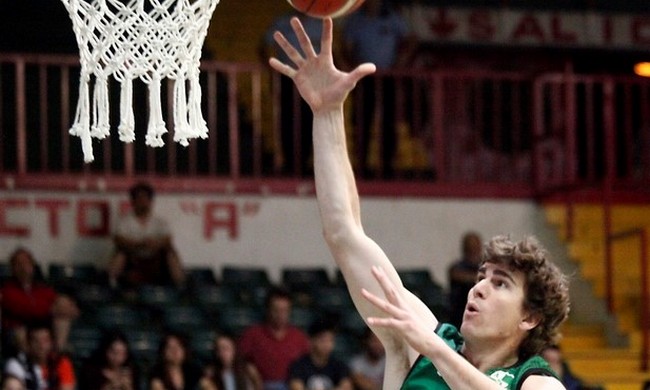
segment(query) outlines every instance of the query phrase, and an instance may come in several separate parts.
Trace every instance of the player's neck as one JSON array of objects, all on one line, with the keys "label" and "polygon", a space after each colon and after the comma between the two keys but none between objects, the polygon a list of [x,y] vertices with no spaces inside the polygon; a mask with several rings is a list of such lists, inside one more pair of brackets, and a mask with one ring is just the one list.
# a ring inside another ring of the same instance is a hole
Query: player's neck
[{"label": "player's neck", "polygon": [[469,362],[482,372],[485,372],[490,369],[502,367],[508,367],[514,365],[518,360],[517,350],[516,345],[509,341],[501,340],[497,342],[473,342],[466,341],[461,352]]}]

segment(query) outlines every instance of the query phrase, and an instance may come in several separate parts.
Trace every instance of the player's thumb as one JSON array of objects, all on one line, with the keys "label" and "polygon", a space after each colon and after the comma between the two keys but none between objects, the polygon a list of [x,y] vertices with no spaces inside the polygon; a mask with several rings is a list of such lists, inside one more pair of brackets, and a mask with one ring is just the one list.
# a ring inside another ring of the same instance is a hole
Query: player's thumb
[{"label": "player's thumb", "polygon": [[355,83],[362,78],[375,72],[376,68],[375,64],[371,63],[363,63],[355,68],[352,72],[350,72],[351,77]]}]

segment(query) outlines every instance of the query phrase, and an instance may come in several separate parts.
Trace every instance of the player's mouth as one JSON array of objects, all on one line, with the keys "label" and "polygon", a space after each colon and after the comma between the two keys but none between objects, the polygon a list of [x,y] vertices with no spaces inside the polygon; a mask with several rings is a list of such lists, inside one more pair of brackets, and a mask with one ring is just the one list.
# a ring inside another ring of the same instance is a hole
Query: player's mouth
[{"label": "player's mouth", "polygon": [[471,302],[468,302],[466,306],[465,313],[468,314],[477,314],[479,311],[478,307],[475,303]]}]

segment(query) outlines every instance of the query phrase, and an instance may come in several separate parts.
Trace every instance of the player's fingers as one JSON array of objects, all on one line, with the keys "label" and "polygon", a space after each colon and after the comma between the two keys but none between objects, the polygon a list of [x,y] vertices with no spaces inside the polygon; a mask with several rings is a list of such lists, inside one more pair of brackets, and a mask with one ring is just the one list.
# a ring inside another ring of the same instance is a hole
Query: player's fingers
[{"label": "player's fingers", "polygon": [[292,61],[295,65],[300,66],[304,61],[304,59],[299,51],[290,43],[288,41],[284,35],[277,31],[273,35],[274,39],[286,54]]},{"label": "player's fingers", "polygon": [[361,291],[363,297],[367,300],[372,304],[384,312],[389,316],[395,317],[399,317],[402,311],[390,302],[384,299],[380,298],[374,294],[363,288]]},{"label": "player's fingers", "polygon": [[269,59],[269,65],[274,69],[280,73],[290,78],[294,77],[297,71],[290,66],[282,62],[277,59],[273,57]]},{"label": "player's fingers", "polygon": [[373,266],[371,270],[375,278],[379,283],[385,295],[387,300],[392,304],[400,307],[401,302],[400,297],[397,293],[396,289],[394,285],[390,280],[385,273],[381,267]]},{"label": "player's fingers", "polygon": [[381,327],[388,328],[396,328],[394,329],[400,328],[400,322],[397,320],[392,318],[372,317],[368,317],[366,320],[369,326]]},{"label": "player's fingers", "polygon": [[323,28],[321,38],[321,53],[326,55],[331,56],[332,51],[333,31],[333,22],[331,18],[324,18],[323,21]]},{"label": "player's fingers", "polygon": [[309,38],[302,25],[297,17],[293,17],[291,20],[291,24],[295,33],[302,50],[308,58],[313,58],[317,56],[313,48],[313,46]]}]

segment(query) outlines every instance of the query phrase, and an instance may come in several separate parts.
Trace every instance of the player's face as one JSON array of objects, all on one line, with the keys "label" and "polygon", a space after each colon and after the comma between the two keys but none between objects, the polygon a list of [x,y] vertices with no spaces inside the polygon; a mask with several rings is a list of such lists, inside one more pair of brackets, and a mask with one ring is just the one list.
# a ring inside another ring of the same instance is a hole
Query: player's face
[{"label": "player's face", "polygon": [[523,309],[523,304],[525,297],[525,275],[519,271],[512,271],[502,264],[484,263],[479,270],[476,283],[468,295],[468,302],[464,313],[461,331],[468,342],[468,345],[475,341],[496,342],[513,341],[517,342],[523,339],[528,331],[537,324]]}]

